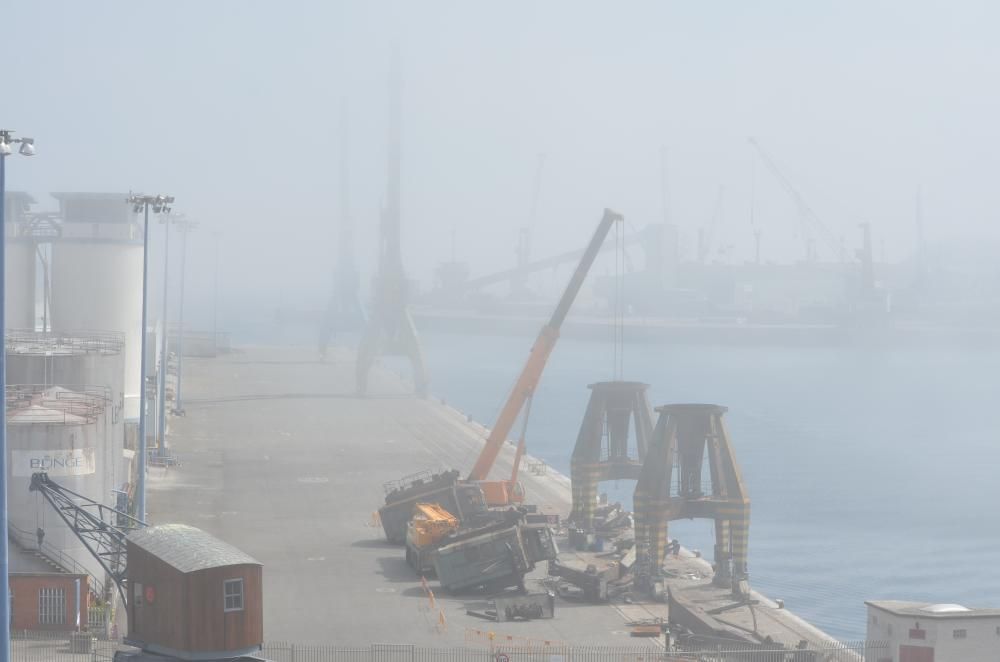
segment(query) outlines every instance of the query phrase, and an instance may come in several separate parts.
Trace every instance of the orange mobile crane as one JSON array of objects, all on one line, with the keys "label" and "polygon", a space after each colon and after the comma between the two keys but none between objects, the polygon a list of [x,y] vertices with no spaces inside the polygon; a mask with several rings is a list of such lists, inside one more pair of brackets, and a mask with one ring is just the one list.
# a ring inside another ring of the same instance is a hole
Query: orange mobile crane
[{"label": "orange mobile crane", "polygon": [[[527,361],[487,438],[485,445],[466,480],[480,484],[488,506],[505,506],[524,502],[524,492],[517,480],[520,462],[525,450],[525,434],[531,399],[560,333],[560,329],[604,241],[613,225],[622,220],[622,215],[605,208],[603,216],[560,300],[549,322],[543,327],[530,351]],[[525,418],[515,457],[511,477],[505,480],[491,481],[486,478],[518,417],[527,404]]]},{"label": "orange mobile crane", "polygon": [[548,359],[559,337],[560,328],[612,226],[623,219],[621,215],[606,209],[565,290],[550,320],[542,329],[530,352],[527,362],[506,401],[471,472],[465,480],[460,480],[457,469],[436,473],[425,471],[384,484],[385,502],[378,512],[378,517],[388,541],[399,544],[406,542],[408,524],[413,518],[416,504],[436,504],[458,519],[463,528],[487,525],[493,518],[488,506],[508,506],[524,502],[524,490],[517,481],[520,462],[525,450],[525,433],[530,405],[527,410],[510,477],[502,480],[486,480],[496,459],[518,417],[530,402]]}]

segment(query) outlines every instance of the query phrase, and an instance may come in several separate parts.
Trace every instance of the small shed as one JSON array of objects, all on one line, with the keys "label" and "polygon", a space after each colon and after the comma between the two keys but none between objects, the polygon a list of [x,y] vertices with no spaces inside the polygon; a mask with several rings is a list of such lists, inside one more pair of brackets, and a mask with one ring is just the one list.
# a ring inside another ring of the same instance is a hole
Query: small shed
[{"label": "small shed", "polygon": [[145,650],[187,660],[205,659],[209,653],[213,657],[234,657],[260,651],[263,639],[262,568],[260,563],[240,550],[195,527],[178,524],[163,524],[136,530],[127,536],[128,634],[126,641]]}]

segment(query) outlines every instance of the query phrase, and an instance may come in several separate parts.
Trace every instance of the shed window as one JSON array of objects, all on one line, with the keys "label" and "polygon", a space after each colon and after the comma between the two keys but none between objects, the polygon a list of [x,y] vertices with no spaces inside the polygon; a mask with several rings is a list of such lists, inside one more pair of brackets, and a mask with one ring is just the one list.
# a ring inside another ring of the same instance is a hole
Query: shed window
[{"label": "shed window", "polygon": [[39,591],[39,617],[38,621],[40,625],[61,625],[65,624],[66,612],[66,603],[65,590],[60,588],[41,588]]},{"label": "shed window", "polygon": [[954,629],[953,632],[953,639],[963,639],[967,638],[967,629]]},{"label": "shed window", "polygon": [[232,579],[224,581],[224,612],[236,611],[240,611],[244,609],[244,594],[243,579]]}]

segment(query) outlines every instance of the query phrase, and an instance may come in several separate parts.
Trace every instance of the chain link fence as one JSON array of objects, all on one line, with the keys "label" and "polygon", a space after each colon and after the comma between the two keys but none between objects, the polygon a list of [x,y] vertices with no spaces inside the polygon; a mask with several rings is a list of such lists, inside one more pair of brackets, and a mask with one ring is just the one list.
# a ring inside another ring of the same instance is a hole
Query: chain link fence
[{"label": "chain link fence", "polygon": [[[358,647],[327,645],[306,645],[281,642],[267,642],[259,656],[272,662],[854,662],[875,661],[889,649],[885,642],[860,642],[792,650],[762,647],[716,646],[711,650],[697,650],[665,652],[660,645],[654,644],[611,647],[566,645],[553,647],[442,647],[430,647],[410,645],[380,644]],[[112,662],[116,650],[130,650],[115,639],[99,639],[87,633],[43,632],[12,632],[11,662]]]}]

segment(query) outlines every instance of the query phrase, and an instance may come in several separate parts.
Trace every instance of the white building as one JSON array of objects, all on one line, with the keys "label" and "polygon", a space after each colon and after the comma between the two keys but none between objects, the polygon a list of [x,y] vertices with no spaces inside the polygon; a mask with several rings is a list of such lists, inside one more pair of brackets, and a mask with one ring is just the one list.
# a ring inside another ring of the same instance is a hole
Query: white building
[{"label": "white building", "polygon": [[880,601],[868,601],[867,641],[889,641],[889,648],[876,654],[871,662],[997,662],[1000,658],[1000,609],[972,609],[959,605],[884,600]]}]

